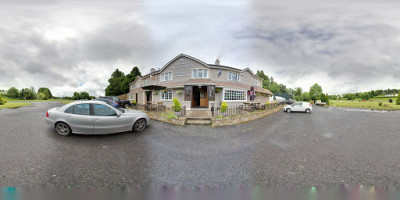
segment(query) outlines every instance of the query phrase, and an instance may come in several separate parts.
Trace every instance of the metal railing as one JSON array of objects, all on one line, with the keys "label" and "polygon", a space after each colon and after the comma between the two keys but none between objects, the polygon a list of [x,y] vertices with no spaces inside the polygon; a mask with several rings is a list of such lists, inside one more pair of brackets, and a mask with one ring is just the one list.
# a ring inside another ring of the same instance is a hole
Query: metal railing
[{"label": "metal railing", "polygon": [[262,104],[264,105],[247,105],[231,106],[227,106],[226,109],[221,109],[221,107],[212,107],[211,110],[212,116],[224,116],[241,115],[249,113],[250,114],[255,111],[260,110],[265,110],[275,108],[279,106],[278,104],[271,104],[267,106],[268,105]]}]

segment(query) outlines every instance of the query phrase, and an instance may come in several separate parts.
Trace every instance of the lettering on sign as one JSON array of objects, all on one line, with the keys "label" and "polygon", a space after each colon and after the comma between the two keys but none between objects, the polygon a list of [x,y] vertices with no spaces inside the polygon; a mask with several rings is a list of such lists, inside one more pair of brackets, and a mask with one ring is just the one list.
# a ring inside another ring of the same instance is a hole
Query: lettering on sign
[{"label": "lettering on sign", "polygon": [[192,66],[192,62],[188,60],[182,59],[180,59],[172,68],[174,71],[174,75],[177,76],[190,76],[190,67]]}]

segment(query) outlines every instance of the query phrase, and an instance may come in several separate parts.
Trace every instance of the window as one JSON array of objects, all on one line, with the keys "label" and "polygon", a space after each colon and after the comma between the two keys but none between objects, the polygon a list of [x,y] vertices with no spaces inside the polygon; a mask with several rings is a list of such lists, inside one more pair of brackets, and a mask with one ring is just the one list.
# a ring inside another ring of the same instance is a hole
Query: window
[{"label": "window", "polygon": [[162,93],[161,99],[164,100],[172,100],[172,91],[170,90],[168,91],[166,91]]},{"label": "window", "polygon": [[208,70],[206,69],[193,69],[193,77],[196,78],[208,78]]},{"label": "window", "polygon": [[89,104],[76,104],[78,105],[74,105],[73,108],[73,112],[74,114],[83,115],[90,115],[90,113]]},{"label": "window", "polygon": [[168,72],[170,73],[165,73],[161,75],[162,80],[160,81],[167,81],[172,80],[172,72]]},{"label": "window", "polygon": [[73,106],[70,107],[64,112],[67,113],[73,114]]},{"label": "window", "polygon": [[149,78],[148,80],[148,78],[144,80],[144,85],[148,85]]},{"label": "window", "polygon": [[93,107],[94,115],[99,116],[116,116],[117,114],[118,113],[114,110],[105,105],[97,104],[93,104]]},{"label": "window", "polygon": [[234,81],[238,82],[239,80],[239,73],[233,72],[229,72],[228,75],[228,79]]},{"label": "window", "polygon": [[141,87],[141,82],[138,82],[137,85],[137,87]]},{"label": "window", "polygon": [[259,80],[257,79],[254,80],[254,85],[259,86]]},{"label": "window", "polygon": [[224,101],[246,101],[247,99],[247,92],[242,90],[224,90]]}]

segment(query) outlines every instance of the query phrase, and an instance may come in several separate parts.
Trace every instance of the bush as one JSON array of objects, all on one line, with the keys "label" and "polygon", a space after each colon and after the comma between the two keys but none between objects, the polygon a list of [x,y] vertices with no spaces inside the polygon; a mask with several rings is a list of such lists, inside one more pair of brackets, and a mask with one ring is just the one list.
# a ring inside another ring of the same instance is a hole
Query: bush
[{"label": "bush", "polygon": [[382,106],[382,102],[379,102],[379,106]]},{"label": "bush", "polygon": [[222,102],[221,107],[221,111],[222,113],[226,112],[227,108],[228,107],[226,102]]},{"label": "bush", "polygon": [[178,99],[175,97],[174,99],[173,97],[174,110],[175,112],[179,112],[181,109],[181,105]]},{"label": "bush", "polygon": [[400,105],[400,92],[396,101],[396,105]]},{"label": "bush", "polygon": [[132,106],[136,106],[137,104],[137,103],[134,99],[132,102]]},{"label": "bush", "polygon": [[268,106],[271,104],[268,102],[265,103],[267,107]]},{"label": "bush", "polygon": [[0,105],[4,105],[5,103],[5,99],[4,101],[1,95],[0,96]]},{"label": "bush", "polygon": [[40,92],[37,94],[38,99],[40,100],[44,100],[46,97],[44,93]]}]

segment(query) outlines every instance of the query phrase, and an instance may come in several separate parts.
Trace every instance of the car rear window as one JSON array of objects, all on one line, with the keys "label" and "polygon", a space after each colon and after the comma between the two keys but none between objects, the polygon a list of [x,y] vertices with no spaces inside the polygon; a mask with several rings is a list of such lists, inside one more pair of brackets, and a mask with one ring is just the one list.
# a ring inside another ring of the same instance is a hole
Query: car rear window
[{"label": "car rear window", "polygon": [[70,107],[64,112],[67,113],[73,114],[73,106]]}]

